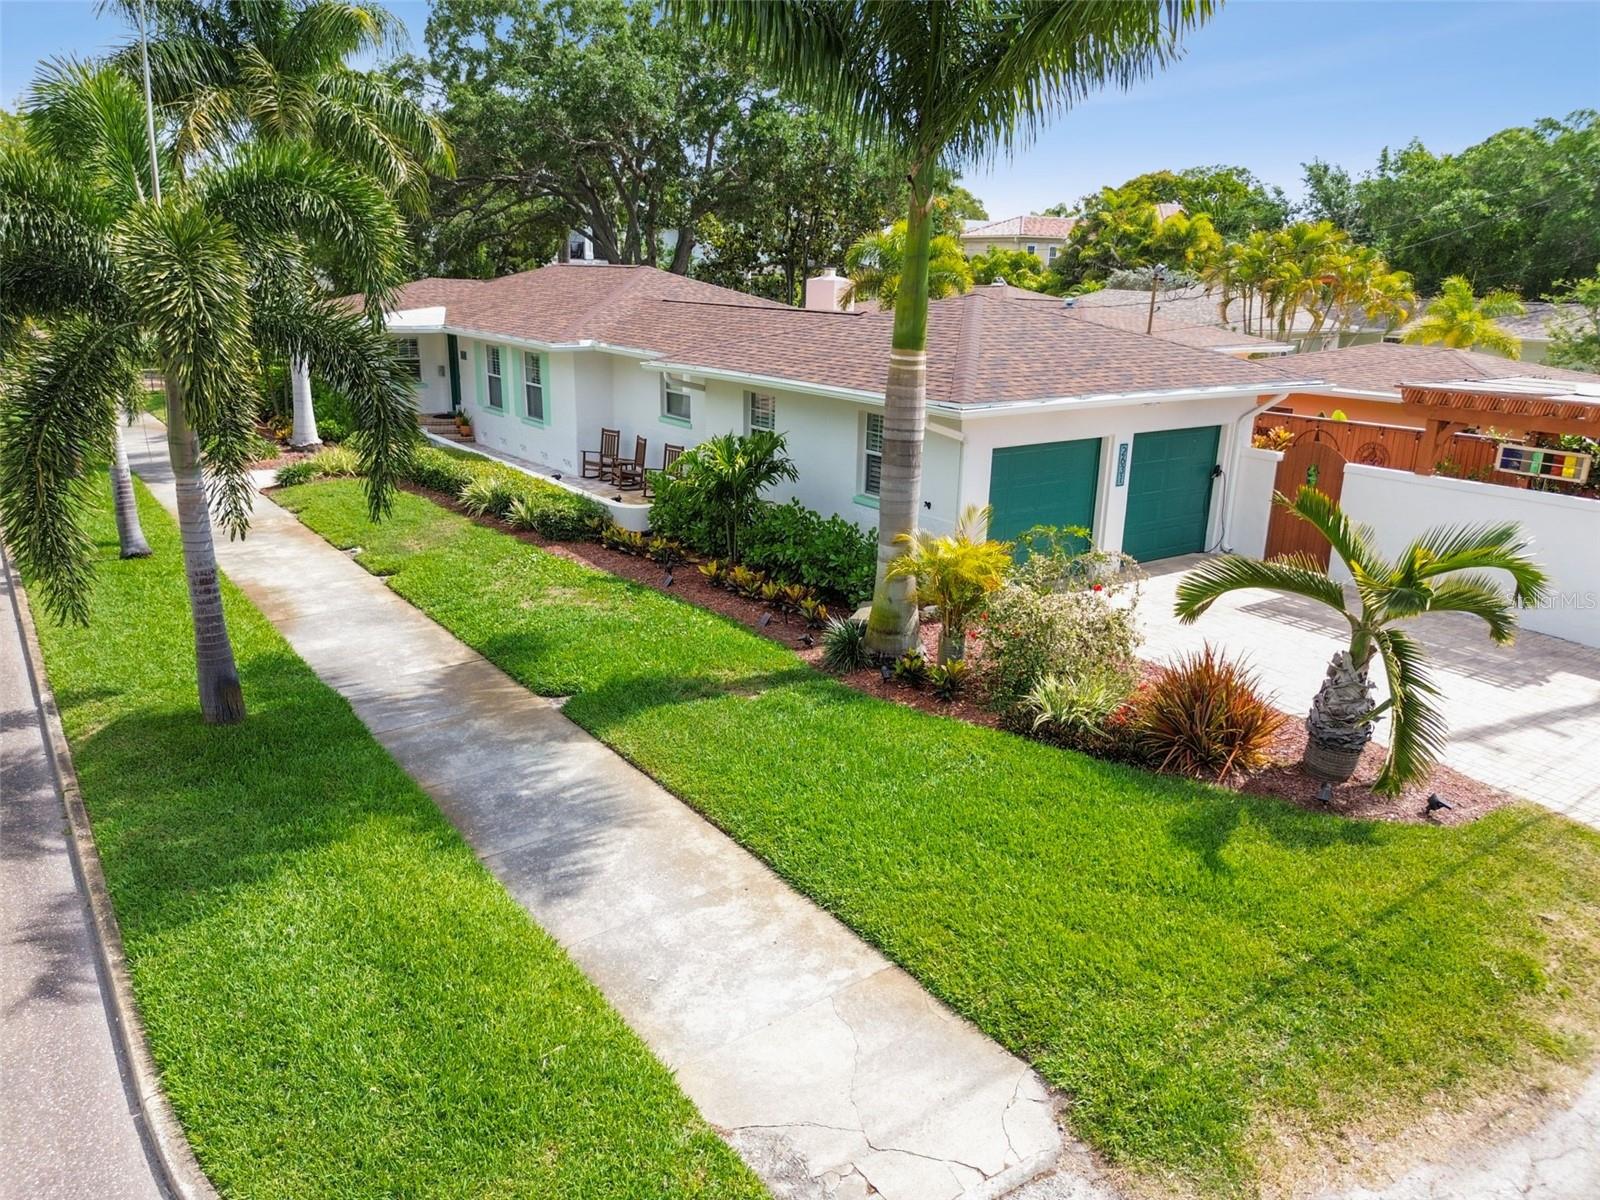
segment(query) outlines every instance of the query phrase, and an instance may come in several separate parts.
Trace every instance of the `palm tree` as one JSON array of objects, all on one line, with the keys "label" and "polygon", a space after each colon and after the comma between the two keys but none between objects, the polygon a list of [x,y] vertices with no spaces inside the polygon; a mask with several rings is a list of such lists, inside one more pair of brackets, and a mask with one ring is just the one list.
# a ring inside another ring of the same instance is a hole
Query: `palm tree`
[{"label": "palm tree", "polygon": [[1176,54],[1182,34],[1211,15],[1213,0],[1144,0],[1094,4],[1071,0],[848,0],[669,0],[669,8],[703,27],[709,36],[750,53],[794,98],[813,105],[859,139],[886,147],[909,182],[905,265],[896,294],[885,398],[877,576],[868,628],[869,646],[877,653],[903,653],[915,641],[917,613],[909,578],[888,579],[887,568],[901,552],[900,535],[915,531],[920,498],[926,387],[926,333],[934,184],[940,167],[985,161],[1025,140],[1048,115],[1105,83],[1127,84],[1148,74]]},{"label": "palm tree", "polygon": [[1423,319],[1403,336],[1406,343],[1436,344],[1463,349],[1482,348],[1511,359],[1520,359],[1520,341],[1494,323],[1498,317],[1525,314],[1526,308],[1515,293],[1503,290],[1492,291],[1478,300],[1469,279],[1456,274],[1442,281],[1440,296],[1428,305]]},{"label": "palm tree", "polygon": [[[1352,521],[1325,493],[1303,486],[1292,502],[1280,494],[1274,499],[1325,536],[1353,579],[1357,606],[1348,608],[1344,589],[1307,555],[1288,555],[1265,561],[1232,555],[1209,559],[1188,573],[1178,585],[1175,612],[1185,624],[1195,622],[1223,593],[1259,587],[1311,598],[1329,606],[1348,622],[1352,634],[1347,648],[1335,653],[1306,720],[1308,741],[1304,765],[1312,774],[1339,782],[1349,779],[1372,732],[1374,719],[1388,710],[1393,720],[1389,753],[1373,788],[1379,795],[1398,795],[1409,782],[1425,777],[1443,747],[1447,730],[1433,702],[1439,691],[1427,674],[1422,648],[1394,623],[1432,612],[1468,612],[1483,619],[1495,643],[1511,643],[1516,631],[1515,606],[1537,604],[1546,592],[1547,576],[1529,555],[1526,541],[1515,523],[1431,530],[1411,543],[1391,562],[1377,553],[1373,530]],[[1375,706],[1368,671],[1374,659],[1381,659],[1390,698]],[[1498,570],[1510,574],[1513,589],[1509,597],[1487,572]]]},{"label": "palm tree", "polygon": [[939,663],[964,656],[966,623],[988,594],[1000,587],[1013,563],[1010,543],[987,540],[986,533],[993,509],[973,505],[963,513],[953,534],[938,536],[921,529],[901,536],[905,552],[889,566],[892,577],[910,579],[915,583],[917,604],[933,604],[938,610],[941,623]]},{"label": "palm tree", "polygon": [[[155,0],[155,34],[148,47],[153,99],[174,129],[173,146],[178,165],[226,154],[243,141],[312,144],[337,160],[363,167],[411,212],[426,208],[430,174],[452,174],[455,161],[441,121],[381,76],[348,67],[350,58],[387,48],[401,27],[394,16],[377,5],[341,0]],[[294,412],[290,444],[299,447],[319,444],[309,375],[303,358],[289,363]],[[119,0],[119,6],[137,21],[143,20],[141,0]],[[122,56],[131,64],[140,49],[130,45]]]},{"label": "palm tree", "polygon": [[[255,397],[260,389],[259,351],[305,357],[352,398],[362,430],[360,446],[374,516],[386,510],[400,463],[417,434],[409,378],[381,324],[382,303],[400,278],[401,224],[392,199],[369,177],[302,145],[246,145],[185,181],[160,178],[171,159],[137,135],[139,97],[132,82],[112,68],[59,64],[48,68],[30,97],[27,142],[0,148],[0,348],[7,380],[0,398],[0,510],[24,573],[40,582],[46,609],[59,620],[87,621],[93,556],[82,520],[87,465],[114,450],[117,415],[145,346],[167,380],[168,435],[195,636],[200,707],[208,723],[241,721],[245,710],[222,609],[211,527],[212,514],[232,536],[248,528]],[[368,315],[319,298],[309,284],[313,264],[369,297]],[[118,96],[120,122],[75,122],[86,92]]]},{"label": "palm tree", "polygon": [[[844,298],[848,305],[864,298],[871,299],[886,307],[894,304],[904,266],[908,222],[900,220],[886,230],[866,234],[847,249],[844,260],[845,273],[852,282]],[[937,235],[930,239],[928,273],[928,295],[931,300],[970,290],[973,282],[973,270],[958,239],[951,235]]]},{"label": "palm tree", "polygon": [[725,556],[730,563],[739,562],[739,534],[751,522],[764,491],[778,481],[797,479],[797,469],[787,456],[785,435],[770,431],[756,431],[744,437],[730,432],[709,438],[685,454],[678,462],[678,478],[686,488],[698,496],[722,531]]}]

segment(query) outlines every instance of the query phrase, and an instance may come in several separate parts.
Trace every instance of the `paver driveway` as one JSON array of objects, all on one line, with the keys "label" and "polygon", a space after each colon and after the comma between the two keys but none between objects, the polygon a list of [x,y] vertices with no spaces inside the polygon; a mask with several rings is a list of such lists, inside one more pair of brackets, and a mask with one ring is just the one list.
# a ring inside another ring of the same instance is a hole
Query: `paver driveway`
[{"label": "paver driveway", "polygon": [[[1600,741],[1600,650],[1525,630],[1509,648],[1492,644],[1481,621],[1465,614],[1434,614],[1405,623],[1430,654],[1451,734],[1444,761],[1463,773],[1600,827],[1600,774],[1595,771],[1595,750]],[[1197,554],[1151,564],[1139,611],[1147,657],[1160,661],[1182,651],[1198,649],[1206,642],[1248,660],[1283,710],[1304,714],[1334,651],[1346,642],[1347,628],[1335,613],[1310,599],[1261,591],[1238,592],[1220,599],[1195,625],[1182,626],[1172,614],[1180,576],[1202,558]],[[1386,725],[1379,725],[1378,738],[1386,738]]]}]

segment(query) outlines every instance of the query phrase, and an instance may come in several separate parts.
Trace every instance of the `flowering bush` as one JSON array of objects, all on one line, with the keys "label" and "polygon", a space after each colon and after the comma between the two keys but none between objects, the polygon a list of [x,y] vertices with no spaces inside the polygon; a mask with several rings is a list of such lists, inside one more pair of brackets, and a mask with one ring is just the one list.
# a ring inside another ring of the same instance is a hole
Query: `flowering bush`
[{"label": "flowering bush", "polygon": [[1027,728],[1036,712],[1029,709],[1029,698],[1045,680],[1094,680],[1101,693],[1120,690],[1119,701],[1130,692],[1139,678],[1135,651],[1139,640],[1132,604],[1122,602],[1104,585],[1090,585],[1070,591],[1045,591],[1012,582],[990,595],[984,627],[980,674],[989,703],[1011,725]]}]

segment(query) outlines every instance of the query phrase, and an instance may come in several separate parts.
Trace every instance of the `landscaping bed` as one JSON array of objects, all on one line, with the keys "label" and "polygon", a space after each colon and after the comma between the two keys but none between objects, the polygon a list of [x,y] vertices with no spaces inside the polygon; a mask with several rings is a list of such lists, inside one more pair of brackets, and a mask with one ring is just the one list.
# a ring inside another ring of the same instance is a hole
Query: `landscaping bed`
[{"label": "landscaping bed", "polygon": [[193,644],[177,527],[140,486],[140,514],[154,557],[120,561],[110,513],[93,515],[98,570],[89,629],[41,623],[40,638],[125,943],[132,982],[164,1085],[206,1172],[227,1197],[739,1197],[766,1193],[594,987],[485,870],[431,801],[238,591],[224,583],[224,601],[250,715],[242,726],[206,727],[196,710]]},{"label": "landscaping bed", "polygon": [[[1270,762],[1257,770],[1232,772],[1218,783],[1237,791],[1279,799],[1308,810],[1333,812],[1351,818],[1459,826],[1516,800],[1514,796],[1442,764],[1435,765],[1426,780],[1408,785],[1398,797],[1385,797],[1371,791],[1386,752],[1380,743],[1369,744],[1353,779],[1333,787],[1331,801],[1325,805],[1317,798],[1323,784],[1300,768],[1307,734],[1300,714],[1286,713],[1268,751]],[[799,618],[710,582],[691,562],[670,568],[641,555],[620,551],[593,541],[557,541],[530,530],[520,530],[491,515],[467,516],[473,521],[573,561],[674,596],[737,622],[791,649],[809,666],[821,668],[824,653],[818,629]],[[947,700],[893,678],[885,679],[877,666],[865,666],[835,674],[847,686],[874,697],[991,728],[1002,728],[1001,718],[972,687]],[[937,656],[940,628],[936,621],[924,621],[919,631],[923,653],[931,663]],[[460,503],[447,494],[405,483],[406,490],[460,512]],[[1450,807],[1428,810],[1427,797],[1435,794],[1445,797]],[[1145,678],[1151,680],[1160,669],[1160,664],[1146,663]]]},{"label": "landscaping bed", "polygon": [[[392,518],[372,526],[359,482],[335,481],[285,489],[276,498],[417,606],[537,693],[568,698],[564,712],[641,767],[874,943],[1068,1095],[1071,1126],[1132,1177],[1160,1194],[1249,1192],[1283,1181],[1286,1160],[1304,1169],[1362,1158],[1367,1137],[1394,1134],[1425,1113],[1558,1083],[1592,1054],[1600,1011],[1600,836],[1533,805],[1512,804],[1456,828],[1351,820],[1101,760],[865,694],[794,659],[799,627],[753,630],[659,590],[662,568],[635,558],[626,570],[649,587],[571,560],[620,566],[589,545],[553,554],[409,493],[398,496]],[[699,592],[685,570],[671,590],[692,601]]]}]

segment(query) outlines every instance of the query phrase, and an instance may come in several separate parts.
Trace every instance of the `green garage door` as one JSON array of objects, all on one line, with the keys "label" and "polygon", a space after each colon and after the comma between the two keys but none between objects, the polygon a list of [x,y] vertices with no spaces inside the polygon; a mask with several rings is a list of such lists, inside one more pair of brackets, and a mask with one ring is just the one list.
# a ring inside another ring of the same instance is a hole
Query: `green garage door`
[{"label": "green garage door", "polygon": [[1101,442],[1097,438],[994,449],[992,456],[990,501],[993,511],[989,537],[999,540],[1011,540],[1036,525],[1093,527]]},{"label": "green garage door", "polygon": [[1139,433],[1134,439],[1123,545],[1123,550],[1141,562],[1204,550],[1220,426]]}]

